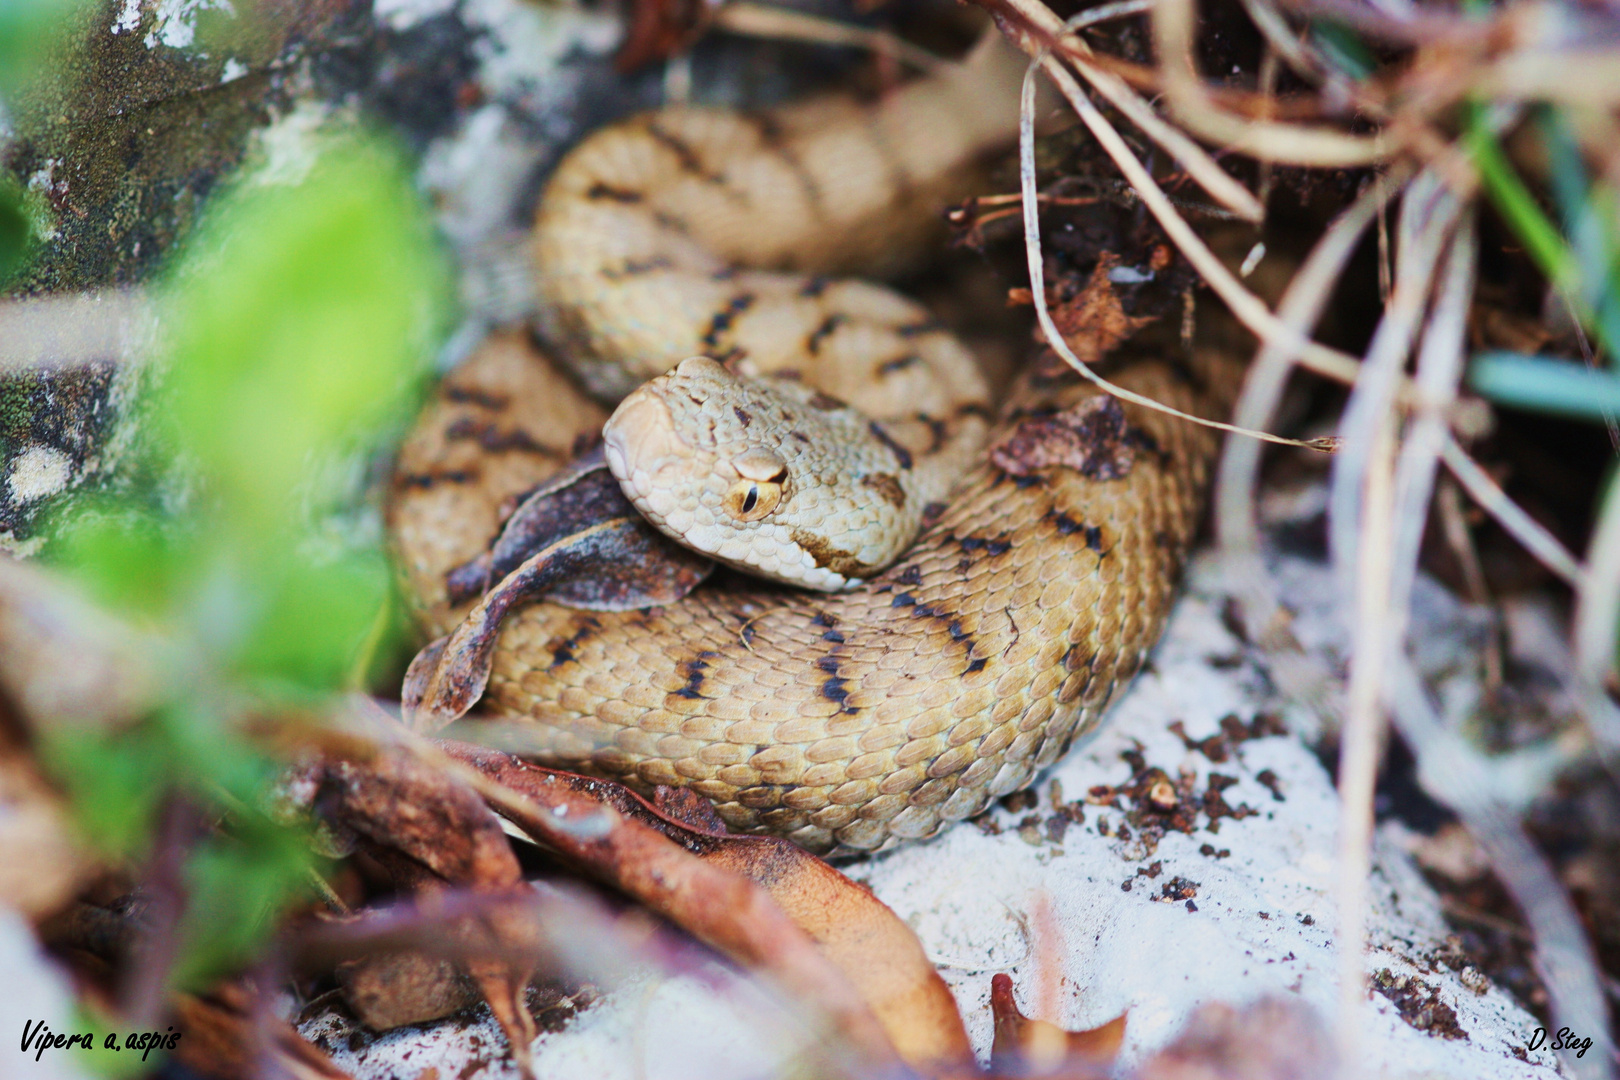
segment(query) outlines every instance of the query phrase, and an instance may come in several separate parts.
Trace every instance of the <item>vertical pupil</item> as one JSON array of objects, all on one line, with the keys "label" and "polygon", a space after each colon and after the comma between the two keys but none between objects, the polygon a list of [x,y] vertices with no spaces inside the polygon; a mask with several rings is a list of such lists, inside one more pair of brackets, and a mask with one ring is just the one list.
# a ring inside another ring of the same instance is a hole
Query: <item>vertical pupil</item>
[{"label": "vertical pupil", "polygon": [[758,489],[757,485],[751,485],[749,490],[743,501],[741,509],[744,514],[749,513],[754,509],[758,502]]}]

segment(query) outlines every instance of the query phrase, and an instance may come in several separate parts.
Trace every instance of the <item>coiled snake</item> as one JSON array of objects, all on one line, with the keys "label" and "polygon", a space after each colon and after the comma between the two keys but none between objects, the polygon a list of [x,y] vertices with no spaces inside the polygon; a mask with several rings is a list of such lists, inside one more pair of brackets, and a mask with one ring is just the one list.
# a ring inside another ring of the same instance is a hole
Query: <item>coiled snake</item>
[{"label": "coiled snake", "polygon": [[[1215,439],[1206,429],[1107,399],[1075,376],[1026,374],[1002,404],[993,431],[983,382],[964,349],[917,305],[883,288],[828,275],[887,270],[912,251],[970,161],[1011,135],[1023,62],[996,44],[948,70],[901,87],[874,106],[814,102],[754,118],[701,109],[666,109],[592,135],[557,170],[544,197],[534,242],[545,338],[597,395],[614,396],[696,354],[801,378],[814,389],[796,400],[811,413],[822,395],[859,405],[888,458],[855,470],[878,495],[922,521],[922,532],[894,565],[878,573],[859,549],[804,535],[802,565],[842,591],[814,592],[725,574],[673,605],[623,612],[582,611],[540,601],[515,611],[503,623],[480,716],[457,731],[555,764],[649,785],[683,785],[711,799],[733,830],[779,833],[818,853],[857,853],[928,835],[1024,785],[1096,724],[1113,691],[1134,674],[1159,634],[1193,533]],[[457,621],[446,595],[445,572],[483,550],[499,527],[502,503],[559,467],[579,435],[601,429],[604,411],[540,359],[524,333],[502,333],[447,378],[402,450],[389,504],[389,528],[424,627],[442,635]],[[1219,405],[1179,363],[1145,356],[1125,362],[1115,380],[1181,409],[1211,415]],[[752,475],[746,462],[728,467],[727,484]],[[700,377],[730,378],[717,364],[697,365]]]}]

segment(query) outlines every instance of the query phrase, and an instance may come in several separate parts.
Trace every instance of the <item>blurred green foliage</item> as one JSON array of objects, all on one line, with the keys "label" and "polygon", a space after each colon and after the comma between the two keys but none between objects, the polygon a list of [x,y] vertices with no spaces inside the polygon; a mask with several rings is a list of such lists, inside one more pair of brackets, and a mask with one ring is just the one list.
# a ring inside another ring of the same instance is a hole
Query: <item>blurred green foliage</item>
[{"label": "blurred green foliage", "polygon": [[85,0],[0,0],[0,95],[12,93],[36,76],[46,64],[52,52],[72,29],[75,17],[86,5]]},{"label": "blurred green foliage", "polygon": [[0,177],[0,287],[4,286],[21,266],[34,237],[34,230],[23,192],[15,182],[6,177]]},{"label": "blurred green foliage", "polygon": [[[40,757],[66,792],[85,839],[108,856],[138,869],[160,842],[184,846],[184,902],[169,985],[196,990],[252,959],[288,905],[310,890],[317,863],[308,837],[266,812],[282,763],[262,735],[278,725],[316,723],[342,692],[356,687],[390,626],[391,576],[375,530],[344,528],[334,513],[355,497],[364,464],[412,416],[449,311],[449,276],[405,163],[380,136],[352,131],[310,138],[306,172],[294,182],[272,182],[250,171],[215,194],[156,288],[166,346],[143,403],[145,476],[161,478],[149,491],[64,508],[51,529],[50,559],[109,609],[153,634],[167,699],[149,715],[122,729],[49,728],[40,734]],[[109,12],[92,0],[0,0],[0,100],[16,104],[53,73],[53,59],[87,18]],[[37,202],[11,178],[0,182],[0,286],[27,263],[37,231]],[[208,21],[209,34],[234,33],[252,5],[239,3],[228,18]],[[192,827],[158,834],[179,813]],[[128,1061],[104,1054],[113,1071],[128,1071]]]},{"label": "blurred green foliage", "polygon": [[[1620,275],[1614,231],[1615,192],[1603,184],[1589,181],[1580,151],[1558,111],[1544,108],[1536,128],[1547,151],[1551,192],[1563,228],[1552,217],[1519,174],[1491,129],[1484,107],[1470,103],[1465,113],[1464,136],[1488,197],[1538,269],[1605,353],[1612,357],[1620,343]],[[1471,359],[1468,376],[1470,387],[1483,396],[1504,405],[1583,419],[1613,418],[1620,393],[1620,373],[1583,367],[1563,358],[1485,353]]]},{"label": "blurred green foliage", "polygon": [[161,514],[140,503],[90,505],[60,523],[52,561],[78,578],[104,606],[160,634],[168,653],[160,660],[173,696],[152,715],[125,731],[59,732],[47,737],[42,753],[68,791],[83,832],[104,852],[138,860],[150,855],[164,807],[178,799],[223,827],[207,831],[186,856],[187,904],[171,984],[196,988],[249,959],[289,902],[308,889],[315,864],[306,836],[267,817],[263,809],[280,764],[250,733],[249,725],[315,716],[360,679],[381,627],[389,625],[390,573],[380,543],[366,530],[333,530],[325,518],[346,496],[344,463],[366,458],[413,414],[448,309],[448,275],[405,166],[382,139],[353,133],[326,139],[297,184],[264,184],[250,173],[216,196],[159,290],[168,354],[159,388],[145,407],[160,436],[152,471],[187,477],[188,494]]}]

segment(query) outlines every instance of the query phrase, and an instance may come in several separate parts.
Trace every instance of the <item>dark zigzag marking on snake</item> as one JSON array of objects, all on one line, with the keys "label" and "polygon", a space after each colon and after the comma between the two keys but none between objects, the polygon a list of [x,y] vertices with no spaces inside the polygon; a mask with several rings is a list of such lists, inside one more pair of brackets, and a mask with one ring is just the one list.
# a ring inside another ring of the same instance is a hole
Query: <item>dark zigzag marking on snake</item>
[{"label": "dark zigzag marking on snake", "polygon": [[824,193],[805,163],[784,139],[780,125],[767,114],[752,114],[747,117],[755,126],[762,144],[786,164],[799,183],[810,206],[811,211],[817,219],[826,219],[826,207]]},{"label": "dark zigzag marking on snake", "polygon": [[964,646],[967,665],[957,676],[962,677],[984,669],[987,665],[986,658],[975,656],[976,638],[962,627],[960,618],[943,606],[919,602],[908,590],[894,594],[890,608],[910,608],[912,618],[927,618],[943,623],[953,641]]}]

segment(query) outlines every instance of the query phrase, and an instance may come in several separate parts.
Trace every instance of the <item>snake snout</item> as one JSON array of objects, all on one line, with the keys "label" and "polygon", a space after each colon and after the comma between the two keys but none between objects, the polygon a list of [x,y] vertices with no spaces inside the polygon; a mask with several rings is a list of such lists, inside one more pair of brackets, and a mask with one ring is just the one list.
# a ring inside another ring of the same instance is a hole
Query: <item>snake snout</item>
[{"label": "snake snout", "polygon": [[673,416],[668,406],[654,394],[642,390],[633,393],[623,401],[604,426],[603,431],[606,457],[611,471],[621,484],[643,489],[664,470],[690,458],[691,450],[678,436]]}]

